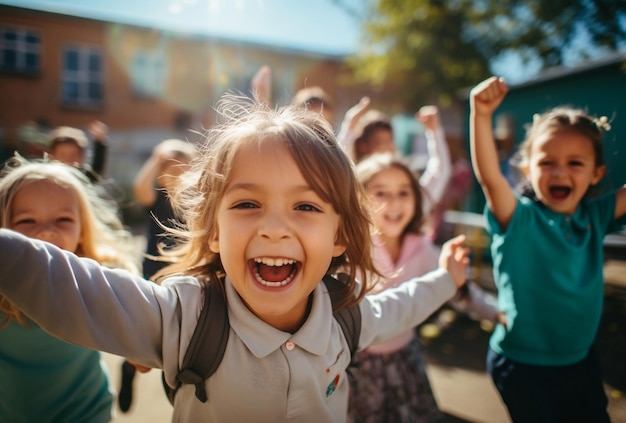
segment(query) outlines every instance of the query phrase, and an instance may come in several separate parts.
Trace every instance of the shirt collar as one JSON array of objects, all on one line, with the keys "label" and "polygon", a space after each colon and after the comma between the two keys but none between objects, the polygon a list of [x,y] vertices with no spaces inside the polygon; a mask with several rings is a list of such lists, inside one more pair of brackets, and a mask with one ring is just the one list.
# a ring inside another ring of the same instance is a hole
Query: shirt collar
[{"label": "shirt collar", "polygon": [[332,305],[324,284],[320,282],[313,292],[313,300],[311,310],[308,318],[299,330],[293,334],[279,330],[264,322],[252,313],[245,305],[232,285],[228,277],[225,277],[225,283],[230,325],[233,330],[251,352],[258,358],[263,358],[279,348],[289,340],[293,342],[299,347],[317,355],[321,355],[327,350],[330,339],[332,320]]}]

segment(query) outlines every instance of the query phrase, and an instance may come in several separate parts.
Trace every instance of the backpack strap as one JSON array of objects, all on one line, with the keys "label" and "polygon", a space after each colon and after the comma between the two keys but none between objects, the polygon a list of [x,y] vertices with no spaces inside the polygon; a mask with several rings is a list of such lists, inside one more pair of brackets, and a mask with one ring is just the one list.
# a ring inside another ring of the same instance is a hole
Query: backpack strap
[{"label": "backpack strap", "polygon": [[[354,358],[357,351],[361,330],[361,313],[358,304],[351,307],[343,308],[333,315],[340,326],[348,344],[351,354],[352,362],[354,362]],[[330,275],[326,275],[323,280],[328,290],[333,306],[339,300],[338,296],[345,287],[344,282]]]},{"label": "backpack strap", "polygon": [[[210,284],[203,289],[204,297],[204,303],[198,318],[198,322],[184,356],[182,366],[177,376],[177,388],[171,388],[166,382],[162,373],[163,385],[170,403],[174,404],[175,394],[182,384],[194,384],[196,397],[204,404],[208,399],[205,387],[205,380],[214,374],[222,360],[227,346],[230,330],[227,306],[225,296],[221,289],[214,285]],[[340,326],[348,344],[353,361],[357,350],[361,329],[361,314],[358,305],[338,311],[334,316]],[[334,305],[345,286],[343,282],[327,274],[323,279],[330,295],[331,301]]]},{"label": "backpack strap", "polygon": [[198,322],[186,351],[181,368],[177,376],[177,386],[174,390],[165,384],[167,396],[172,404],[177,390],[183,384],[195,384],[195,395],[204,404],[208,399],[205,387],[205,380],[215,373],[224,356],[230,332],[230,328],[226,301],[222,290],[211,283],[203,289],[204,297],[204,303],[198,318]]}]

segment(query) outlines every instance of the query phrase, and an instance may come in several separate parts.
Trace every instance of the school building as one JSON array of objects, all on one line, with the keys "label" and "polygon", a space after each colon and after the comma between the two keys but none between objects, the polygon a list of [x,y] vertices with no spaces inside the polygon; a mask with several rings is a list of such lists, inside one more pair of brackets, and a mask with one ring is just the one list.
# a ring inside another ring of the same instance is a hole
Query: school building
[{"label": "school building", "polygon": [[114,178],[119,186],[127,188],[154,145],[166,138],[185,138],[196,142],[215,119],[214,107],[218,99],[228,91],[249,95],[251,79],[263,65],[271,67],[273,100],[278,105],[288,104],[297,90],[305,86],[321,86],[333,98],[337,126],[348,108],[357,103],[362,95],[371,95],[381,105],[386,101],[384,89],[346,84],[351,74],[342,56],[334,56],[189,33],[182,33],[24,8],[0,5],[0,158],[5,158],[16,150],[31,156],[40,155],[46,141],[45,132],[61,124],[84,128],[93,120],[101,120],[109,126],[109,150],[106,176]]}]

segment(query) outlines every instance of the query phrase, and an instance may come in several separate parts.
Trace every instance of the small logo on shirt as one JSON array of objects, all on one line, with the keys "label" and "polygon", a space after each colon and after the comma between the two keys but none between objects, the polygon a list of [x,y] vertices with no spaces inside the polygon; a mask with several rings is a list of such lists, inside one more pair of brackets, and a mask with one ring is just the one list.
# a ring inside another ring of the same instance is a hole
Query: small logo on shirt
[{"label": "small logo on shirt", "polygon": [[335,377],[328,386],[325,393],[326,397],[328,397],[334,393],[338,385],[340,379],[339,375],[336,375]]}]

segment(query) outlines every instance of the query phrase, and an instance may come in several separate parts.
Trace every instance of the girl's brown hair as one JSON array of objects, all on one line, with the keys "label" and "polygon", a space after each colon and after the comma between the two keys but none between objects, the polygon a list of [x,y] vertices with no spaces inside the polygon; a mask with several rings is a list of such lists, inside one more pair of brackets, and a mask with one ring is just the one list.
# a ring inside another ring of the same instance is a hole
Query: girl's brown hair
[{"label": "girl's brown hair", "polygon": [[[124,227],[117,213],[118,206],[108,195],[103,187],[92,183],[80,170],[57,161],[39,160],[29,161],[19,156],[15,156],[6,162],[0,173],[0,227],[10,227],[12,202],[16,194],[25,186],[35,181],[47,180],[75,192],[79,200],[81,227],[81,240],[77,250],[72,252],[82,257],[90,258],[106,266],[126,269],[137,273],[137,266],[135,262],[136,253],[131,249],[133,245],[132,236]],[[0,323],[0,329],[12,320],[25,325],[27,321],[20,311],[4,297],[0,296],[0,312],[5,315]]]},{"label": "girl's brown hair", "polygon": [[533,117],[533,124],[527,127],[526,135],[518,150],[519,156],[519,163],[522,167],[528,163],[533,142],[540,136],[549,133],[554,133],[560,131],[571,131],[576,132],[588,138],[593,146],[595,154],[595,162],[596,166],[600,166],[604,165],[604,155],[602,139],[603,139],[602,125],[607,125],[602,120],[588,115],[584,110],[564,106],[560,106],[542,114],[535,114]]},{"label": "girl's brown hair", "polygon": [[[595,155],[595,167],[605,166],[603,143],[603,130],[608,130],[609,126],[606,122],[606,118],[595,118],[583,110],[566,106],[558,106],[542,114],[534,114],[532,124],[526,127],[526,134],[517,152],[510,162],[520,169],[528,165],[533,143],[537,138],[543,135],[563,131],[570,131],[578,133],[588,138],[592,144]],[[521,193],[535,199],[535,195],[529,183],[522,181],[520,187]],[[597,194],[597,187],[590,186],[586,195],[591,196]]]},{"label": "girl's brown hair", "polygon": [[370,138],[375,131],[382,130],[387,131],[393,134],[393,130],[390,119],[383,113],[377,110],[369,110],[360,118],[354,130],[355,141],[353,146],[352,157],[355,163],[358,163],[371,154]]},{"label": "girl's brown hair", "polygon": [[[338,242],[346,246],[346,251],[340,256],[334,258],[325,274],[332,274],[341,269],[348,274],[346,285],[336,309],[351,305],[361,300],[366,290],[357,289],[356,275],[359,268],[378,276],[371,257],[370,220],[362,201],[365,197],[361,186],[357,181],[352,163],[335,139],[331,126],[318,113],[311,113],[296,105],[290,105],[274,110],[264,104],[242,97],[227,94],[218,104],[217,111],[222,120],[207,132],[205,143],[201,146],[198,156],[192,161],[190,170],[182,176],[171,198],[173,205],[186,223],[184,227],[170,229],[176,239],[181,240],[177,247],[167,252],[175,262],[155,275],[160,279],[165,276],[175,274],[192,275],[205,284],[222,282],[224,272],[219,255],[209,250],[209,240],[213,239],[218,231],[216,213],[226,187],[236,154],[244,143],[255,142],[262,146],[265,140],[281,139],[288,149],[306,181],[320,197],[331,204],[340,217]],[[362,286],[369,286],[366,280]]]}]

